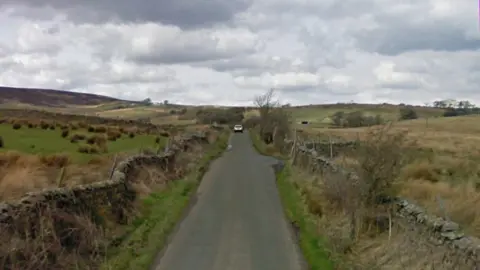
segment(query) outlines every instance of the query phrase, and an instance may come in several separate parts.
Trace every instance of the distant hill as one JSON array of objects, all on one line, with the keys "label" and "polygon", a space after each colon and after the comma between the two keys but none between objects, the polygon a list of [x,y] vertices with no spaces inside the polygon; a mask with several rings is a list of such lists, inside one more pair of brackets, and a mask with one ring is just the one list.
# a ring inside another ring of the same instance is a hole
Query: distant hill
[{"label": "distant hill", "polygon": [[24,88],[4,87],[0,86],[0,104],[27,104],[35,106],[63,107],[85,105],[97,105],[110,102],[123,101],[115,98],[93,94],[64,91],[58,90]]}]

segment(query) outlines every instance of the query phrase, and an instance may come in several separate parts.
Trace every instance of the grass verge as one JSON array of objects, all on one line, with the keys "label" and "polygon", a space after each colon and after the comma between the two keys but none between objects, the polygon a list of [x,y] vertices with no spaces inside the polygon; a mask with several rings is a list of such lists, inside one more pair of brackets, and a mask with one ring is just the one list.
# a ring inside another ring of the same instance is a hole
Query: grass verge
[{"label": "grass verge", "polygon": [[[289,221],[297,226],[299,233],[298,238],[300,247],[307,262],[310,270],[324,270],[335,269],[335,265],[330,259],[326,241],[318,232],[314,217],[309,211],[303,197],[292,180],[291,168],[289,162],[286,162],[284,169],[276,174],[277,188],[279,192],[286,215]],[[269,147],[261,142],[260,138],[252,132],[251,137],[255,148],[259,153],[285,159],[287,158],[273,151],[268,151]]]},{"label": "grass verge", "polygon": [[133,270],[148,269],[153,262],[157,254],[164,246],[169,235],[181,217],[191,198],[192,193],[196,190],[204,174],[208,169],[210,162],[219,156],[227,146],[228,134],[222,134],[215,144],[200,161],[193,172],[183,179],[171,182],[170,186],[166,189],[160,192],[154,192],[142,200],[142,215],[133,222],[131,232],[116,251],[114,255],[107,259],[100,269],[111,270],[109,269],[121,270],[126,269]]},{"label": "grass verge", "polygon": [[277,185],[288,220],[299,227],[299,244],[311,270],[325,270],[334,269],[334,263],[330,260],[326,242],[318,233],[316,227],[313,216],[309,212],[302,196],[291,180],[291,169],[288,163],[283,170],[277,174]]}]

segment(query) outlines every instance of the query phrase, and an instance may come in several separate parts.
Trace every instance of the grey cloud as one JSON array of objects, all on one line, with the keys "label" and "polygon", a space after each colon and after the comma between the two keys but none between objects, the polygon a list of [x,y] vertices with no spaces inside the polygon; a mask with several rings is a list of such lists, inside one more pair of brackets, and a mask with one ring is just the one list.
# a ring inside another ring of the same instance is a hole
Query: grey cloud
[{"label": "grey cloud", "polygon": [[[332,0],[325,0],[321,1],[315,0],[263,0],[261,1],[256,1],[251,9],[253,13],[269,13],[294,18],[299,14],[306,16],[312,16],[327,19],[332,19],[350,17],[355,17],[361,14],[370,12],[377,7],[375,1],[367,0],[346,0],[342,1]],[[270,18],[271,23],[278,20],[280,16],[275,17],[277,18]]]},{"label": "grey cloud", "polygon": [[208,61],[205,65],[219,72],[229,72],[234,74],[234,76],[258,76],[263,73],[267,72],[276,73],[299,72],[314,72],[314,69],[307,63],[295,63],[295,59],[290,59],[283,57],[279,57],[278,59],[274,59],[270,56],[263,54],[257,54],[244,57],[238,57],[216,61]]},{"label": "grey cloud", "polygon": [[423,86],[420,82],[416,81],[409,81],[407,82],[396,82],[382,83],[378,83],[377,86],[383,89],[387,89],[406,90],[412,90],[419,89]]},{"label": "grey cloud", "polygon": [[[245,29],[238,28],[234,29],[227,29],[223,28],[217,29],[189,31],[183,31],[174,27],[163,27],[156,25],[147,25],[122,29],[112,29],[104,34],[97,34],[96,37],[91,37],[88,44],[94,48],[94,55],[106,61],[113,58],[121,58],[138,64],[151,65],[185,64],[198,65],[203,62],[234,58],[237,57],[246,57],[262,49],[262,41],[253,33]],[[93,28],[92,30],[101,33],[99,28]],[[82,34],[88,35],[88,31]]]},{"label": "grey cloud", "polygon": [[371,52],[376,52],[387,55],[397,55],[405,52],[419,50],[449,51],[451,52],[463,50],[473,50],[480,49],[480,40],[472,40],[467,38],[462,30],[450,25],[423,26],[401,25],[395,26],[387,25],[376,30],[362,32],[356,35],[361,48]]},{"label": "grey cloud", "polygon": [[71,20],[78,22],[96,22],[98,23],[110,21],[133,22],[156,22],[174,25],[184,28],[190,28],[207,27],[215,24],[229,21],[237,13],[247,9],[251,5],[251,0],[212,0],[208,1],[196,0],[144,0],[140,3],[135,1],[125,0],[85,0],[80,2],[72,0],[48,0],[44,1],[26,0],[7,0],[1,2],[0,6],[24,5],[23,9],[16,12],[18,15],[35,13],[35,8],[44,8],[40,11],[46,12],[51,9],[64,11]]},{"label": "grey cloud", "polygon": [[[163,50],[155,51],[150,54],[149,53],[141,54],[135,54],[129,57],[129,60],[139,63],[150,64],[174,64],[191,63],[208,61],[214,59],[223,59],[228,58],[234,56],[234,52],[219,52],[214,49],[216,48],[211,48],[199,46],[197,47],[193,46],[189,48],[171,48]],[[248,52],[242,52],[247,54]]]}]

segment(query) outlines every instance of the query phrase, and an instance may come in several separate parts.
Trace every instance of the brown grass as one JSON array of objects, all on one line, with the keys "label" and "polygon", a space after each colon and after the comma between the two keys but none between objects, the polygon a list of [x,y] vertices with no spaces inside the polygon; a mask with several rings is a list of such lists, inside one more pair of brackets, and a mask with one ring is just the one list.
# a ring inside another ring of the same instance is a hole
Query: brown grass
[{"label": "brown grass", "polygon": [[[87,164],[81,165],[72,163],[68,155],[59,154],[49,155],[28,155],[16,152],[9,151],[0,154],[0,200],[9,200],[19,198],[29,192],[58,187],[57,181],[60,173],[60,169],[64,167],[65,173],[63,181],[64,186],[73,186],[81,184],[85,184],[107,179],[112,162],[111,157],[99,157],[91,161]],[[119,160],[125,159],[125,155],[120,155]]]},{"label": "brown grass", "polygon": [[[475,147],[480,144],[480,126],[476,124],[480,120],[480,116],[466,116],[462,117],[434,118],[428,120],[424,119],[396,122],[393,127],[394,131],[408,131],[408,138],[418,143],[419,147],[430,149],[441,152],[480,154],[480,148]],[[314,134],[321,133],[343,138],[349,140],[354,140],[358,138],[364,139],[367,131],[372,128],[362,127],[364,128],[328,129],[314,129],[306,130],[307,133]]]},{"label": "brown grass", "polygon": [[28,225],[20,220],[10,226],[5,224],[0,225],[0,267],[3,269],[69,269],[73,268],[84,269],[94,269],[96,263],[104,257],[104,253],[107,243],[104,233],[101,228],[92,222],[87,216],[68,213],[63,210],[48,208],[42,210],[38,215],[40,220],[36,223],[38,231],[43,232],[35,236],[31,235],[26,236],[22,229],[28,230]]},{"label": "brown grass", "polygon": [[[362,208],[361,215],[357,215],[358,232],[354,241],[351,237],[352,226],[351,219],[351,214],[339,204],[349,196],[348,185],[341,183],[342,179],[331,175],[322,176],[309,174],[306,170],[294,167],[292,170],[291,179],[301,191],[306,204],[314,217],[319,233],[327,239],[332,258],[337,263],[337,269],[396,269],[400,270],[409,269],[463,269],[454,267],[458,262],[447,263],[451,258],[444,256],[449,252],[444,246],[435,246],[425,241],[428,236],[416,231],[409,225],[394,220],[389,237],[388,222],[371,223],[370,214],[380,218],[379,209],[372,212]],[[338,189],[331,186],[333,184],[338,184]]]},{"label": "brown grass", "polygon": [[[445,215],[452,220],[459,223],[466,231],[476,236],[480,236],[480,176],[480,168],[478,164],[480,160],[480,126],[476,124],[480,118],[479,116],[464,116],[466,117],[436,118],[428,120],[428,126],[425,119],[399,122],[394,125],[392,132],[407,132],[407,139],[416,143],[417,147],[403,150],[405,154],[414,155],[416,159],[403,169],[400,177],[402,181],[400,194],[426,208],[429,212],[443,216]],[[365,140],[368,128],[353,128],[351,129],[329,129],[317,130],[317,132],[350,140],[358,138]],[[356,162],[356,157],[337,157],[337,162],[348,165]]]}]

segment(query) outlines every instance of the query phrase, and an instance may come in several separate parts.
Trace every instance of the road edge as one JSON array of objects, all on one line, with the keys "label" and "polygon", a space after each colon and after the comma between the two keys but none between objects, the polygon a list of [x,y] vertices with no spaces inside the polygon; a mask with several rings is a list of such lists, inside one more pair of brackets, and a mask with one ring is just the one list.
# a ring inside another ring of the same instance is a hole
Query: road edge
[{"label": "road edge", "polygon": [[325,240],[315,233],[315,225],[312,221],[311,215],[307,210],[305,203],[299,191],[290,180],[291,167],[287,158],[280,155],[270,154],[265,151],[265,145],[253,131],[249,133],[253,146],[258,153],[265,156],[269,156],[278,160],[278,164],[271,166],[275,173],[277,190],[280,197],[285,216],[292,239],[294,239],[298,252],[301,257],[302,268],[312,270],[331,270],[335,269],[335,265],[330,259],[329,252],[326,246]]}]

